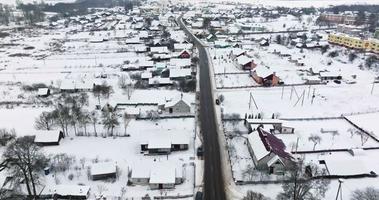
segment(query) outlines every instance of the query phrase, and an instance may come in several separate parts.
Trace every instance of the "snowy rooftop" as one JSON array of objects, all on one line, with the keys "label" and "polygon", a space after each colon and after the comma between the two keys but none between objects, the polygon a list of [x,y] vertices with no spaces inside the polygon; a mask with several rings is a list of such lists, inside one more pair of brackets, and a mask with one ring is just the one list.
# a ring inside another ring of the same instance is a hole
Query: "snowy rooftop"
[{"label": "snowy rooftop", "polygon": [[178,69],[174,68],[176,69],[170,69],[170,78],[179,78],[184,77],[191,76],[191,69],[185,68],[187,69]]},{"label": "snowy rooftop", "polygon": [[147,142],[145,141],[140,142],[143,143],[147,143],[149,149],[167,148],[170,149],[172,144],[189,144],[189,138],[187,134],[170,131],[170,132],[165,131],[163,132],[158,131],[158,132],[148,134],[144,133],[148,135],[149,136],[145,138],[148,138]]},{"label": "snowy rooftop", "polygon": [[245,65],[252,61],[253,59],[246,56],[241,56],[237,58],[237,63],[241,65]]},{"label": "snowy rooftop", "polygon": [[90,190],[90,187],[88,186],[70,185],[49,185],[43,190],[41,194],[44,195],[52,195],[57,194],[63,196],[87,196]]},{"label": "snowy rooftop", "polygon": [[49,89],[47,88],[39,88],[37,94],[40,96],[49,94],[48,93]]},{"label": "snowy rooftop", "polygon": [[264,157],[269,154],[269,151],[266,150],[266,148],[263,143],[257,131],[254,131],[248,135],[248,140],[254,152],[254,154],[257,160],[259,160],[263,158]]},{"label": "snowy rooftop", "polygon": [[170,65],[178,67],[183,67],[190,66],[191,64],[191,59],[183,59],[177,58],[174,58],[170,59]]},{"label": "snowy rooftop", "polygon": [[366,174],[370,173],[370,169],[369,171],[366,166],[359,158],[343,159],[339,159],[335,157],[327,157],[323,159],[321,157],[320,160],[324,160],[328,171],[330,176],[331,175],[342,175],[340,176],[347,175],[353,175]]},{"label": "snowy rooftop", "polygon": [[109,174],[116,173],[116,167],[115,163],[111,162],[104,162],[100,163],[96,163],[91,165],[91,176],[98,175]]},{"label": "snowy rooftop", "polygon": [[56,130],[39,130],[34,132],[35,138],[34,142],[39,143],[43,143],[58,142],[60,135],[60,131]]},{"label": "snowy rooftop", "polygon": [[160,164],[162,165],[157,165],[151,168],[150,180],[149,183],[152,184],[175,184],[176,172],[176,170],[174,166],[170,165],[166,165]]}]

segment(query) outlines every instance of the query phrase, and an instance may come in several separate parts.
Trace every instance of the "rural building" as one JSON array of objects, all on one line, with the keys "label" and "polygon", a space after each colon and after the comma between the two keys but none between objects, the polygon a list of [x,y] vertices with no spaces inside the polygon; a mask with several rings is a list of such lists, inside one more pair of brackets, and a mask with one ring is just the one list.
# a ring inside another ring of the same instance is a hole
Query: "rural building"
[{"label": "rural building", "polygon": [[263,129],[260,125],[256,130],[251,132],[248,136],[247,143],[248,141],[248,149],[257,169],[259,170],[266,171],[270,174],[284,175],[285,169],[293,164],[292,157],[290,154],[285,151],[285,146],[282,140],[281,140],[272,134],[263,130]]},{"label": "rural building", "polygon": [[73,185],[48,185],[47,187],[43,189],[40,195],[42,197],[57,199],[87,199],[89,198],[90,188],[89,186]]},{"label": "rural building", "polygon": [[178,58],[190,58],[191,56],[191,55],[188,50],[183,50],[178,54]]},{"label": "rural building", "polygon": [[96,163],[91,165],[90,175],[92,180],[94,181],[97,180],[101,180],[111,178],[116,178],[117,170],[117,169],[116,165],[112,162],[104,162],[100,163]]},{"label": "rural building", "polygon": [[180,151],[187,150],[189,145],[189,139],[186,135],[178,133],[155,133],[151,134],[147,141],[144,141],[140,143],[141,147],[141,153],[154,154],[169,154],[173,151]]},{"label": "rural building", "polygon": [[275,86],[279,85],[280,80],[278,76],[276,76],[276,73],[262,68],[258,69],[260,70],[256,69],[250,72],[253,79],[257,84],[268,87]]},{"label": "rural building", "polygon": [[235,48],[230,52],[230,56],[233,60],[234,59],[240,56],[245,55],[246,55],[246,50],[241,49],[239,48]]},{"label": "rural building", "polygon": [[253,59],[248,57],[244,55],[237,57],[236,60],[237,64],[242,68],[240,69],[246,70],[250,70],[254,69],[257,65],[255,64]]},{"label": "rural building", "polygon": [[64,138],[64,135],[62,131],[56,130],[39,130],[34,133],[35,136],[34,141],[37,145],[46,146],[55,145],[59,145],[61,139]]},{"label": "rural building", "polygon": [[148,185],[152,189],[173,189],[177,185],[183,183],[184,179],[183,172],[183,167],[177,167],[165,162],[162,163],[156,162],[152,163],[139,163],[132,166],[131,171],[131,183],[138,185]]},{"label": "rural building", "polygon": [[192,77],[192,73],[191,69],[187,68],[171,68],[173,69],[169,69],[169,76],[171,80],[179,80],[188,79]]},{"label": "rural building", "polygon": [[172,113],[189,113],[191,112],[191,108],[190,104],[185,101],[181,98],[181,99],[172,100],[160,105],[159,104],[159,109],[161,109],[163,111],[171,114]]},{"label": "rural building", "polygon": [[149,81],[149,85],[152,86],[163,86],[172,85],[173,83],[173,81],[168,78],[156,77],[152,77],[154,78],[150,78]]},{"label": "rural building", "polygon": [[37,96],[42,97],[48,97],[50,94],[50,89],[48,88],[39,88],[37,94]]},{"label": "rural building", "polygon": [[93,87],[94,87],[94,83],[93,82],[85,81],[66,80],[65,80],[64,79],[61,83],[60,87],[60,91],[63,92],[85,92],[92,91]]},{"label": "rural building", "polygon": [[264,126],[261,128],[263,128],[270,131],[270,133],[275,134],[293,134],[295,129],[294,127],[289,126],[289,122],[287,121],[282,120],[278,119],[246,119],[246,124],[248,128],[252,131],[257,130],[257,128],[260,126]]},{"label": "rural building", "polygon": [[174,51],[179,51],[188,50],[193,48],[193,44],[189,43],[175,43],[174,46]]},{"label": "rural building", "polygon": [[320,78],[322,81],[335,80],[341,80],[342,78],[342,77],[339,73],[329,72],[320,72]]},{"label": "rural building", "polygon": [[169,52],[168,48],[165,46],[159,46],[155,47],[150,47],[150,52],[154,54],[168,54]]},{"label": "rural building", "polygon": [[356,22],[356,17],[355,15],[347,14],[341,14],[327,13],[323,13],[319,16],[319,20],[324,22],[338,24],[343,24],[354,25]]},{"label": "rural building", "polygon": [[191,59],[187,58],[171,58],[169,62],[169,65],[172,66],[179,68],[186,68],[191,66]]}]

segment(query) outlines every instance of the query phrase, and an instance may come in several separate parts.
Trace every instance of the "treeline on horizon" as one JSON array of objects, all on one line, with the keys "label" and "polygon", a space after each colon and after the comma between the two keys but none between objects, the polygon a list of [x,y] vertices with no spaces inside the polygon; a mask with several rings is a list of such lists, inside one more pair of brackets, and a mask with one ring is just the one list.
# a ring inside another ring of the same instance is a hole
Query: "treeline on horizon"
[{"label": "treeline on horizon", "polygon": [[45,12],[53,12],[60,13],[66,15],[79,14],[83,14],[87,12],[89,8],[109,8],[117,6],[123,7],[127,10],[131,10],[135,6],[141,5],[141,1],[137,0],[77,0],[76,2],[68,3],[47,4],[45,3],[27,3],[29,4],[19,3],[17,4],[17,8],[24,11],[28,11],[41,10]]},{"label": "treeline on horizon", "polygon": [[351,11],[364,12],[364,11],[372,13],[379,13],[379,4],[359,4],[355,5],[341,5],[335,6],[328,8],[325,9],[325,11],[327,11],[335,13],[343,12],[347,11]]}]

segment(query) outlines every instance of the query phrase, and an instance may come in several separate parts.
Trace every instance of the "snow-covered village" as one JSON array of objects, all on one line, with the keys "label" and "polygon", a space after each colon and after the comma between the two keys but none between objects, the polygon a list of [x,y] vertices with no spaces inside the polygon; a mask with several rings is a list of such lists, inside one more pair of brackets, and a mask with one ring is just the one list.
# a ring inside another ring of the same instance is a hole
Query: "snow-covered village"
[{"label": "snow-covered village", "polygon": [[375,0],[232,0],[226,1],[208,0],[0,0],[0,200],[80,199],[101,200],[144,200],[163,199],[210,200],[379,200],[379,129],[376,125],[379,121],[379,2]]}]

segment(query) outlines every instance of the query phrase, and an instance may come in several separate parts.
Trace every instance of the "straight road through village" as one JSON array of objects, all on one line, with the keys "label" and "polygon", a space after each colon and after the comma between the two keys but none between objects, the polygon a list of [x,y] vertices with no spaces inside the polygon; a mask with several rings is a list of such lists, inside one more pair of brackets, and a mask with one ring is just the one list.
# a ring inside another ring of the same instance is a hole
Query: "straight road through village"
[{"label": "straight road through village", "polygon": [[210,60],[205,46],[189,31],[180,18],[178,20],[180,25],[187,35],[192,38],[199,52],[200,84],[200,115],[201,131],[203,136],[204,156],[204,187],[203,191],[204,195],[204,200],[226,200],[224,180],[220,155],[220,148],[218,136],[218,129],[217,125],[214,105],[215,101],[213,98],[213,90],[211,82],[210,69]]}]

